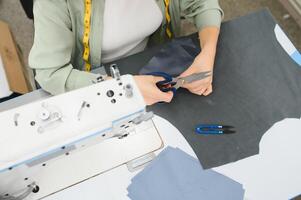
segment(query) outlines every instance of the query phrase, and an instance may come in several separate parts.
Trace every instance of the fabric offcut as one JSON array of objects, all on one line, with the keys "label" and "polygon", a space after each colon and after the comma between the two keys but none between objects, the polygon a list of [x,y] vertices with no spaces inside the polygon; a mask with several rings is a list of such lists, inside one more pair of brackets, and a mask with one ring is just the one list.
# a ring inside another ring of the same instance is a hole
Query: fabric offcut
[{"label": "fabric offcut", "polygon": [[139,74],[144,75],[153,72],[164,72],[169,74],[174,77],[178,76],[190,66],[200,51],[200,50],[193,42],[190,38],[182,38],[178,39],[174,39],[170,42],[164,45],[144,67],[140,70]]},{"label": "fabric offcut", "polygon": [[223,200],[239,200],[243,199],[244,191],[241,184],[236,182],[231,179],[212,170],[203,170],[203,169],[198,160],[192,157],[178,148],[167,147],[141,172],[131,180],[131,184],[128,188],[128,195],[131,200],[168,200],[166,199],[180,200],[186,199],[187,200],[214,200],[218,199]]}]

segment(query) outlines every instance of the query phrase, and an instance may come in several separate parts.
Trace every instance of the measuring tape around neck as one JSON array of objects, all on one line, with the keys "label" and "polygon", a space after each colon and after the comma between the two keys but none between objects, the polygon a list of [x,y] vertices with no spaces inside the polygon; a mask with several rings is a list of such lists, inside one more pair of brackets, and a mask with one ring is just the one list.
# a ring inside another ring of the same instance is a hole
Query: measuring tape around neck
[{"label": "measuring tape around neck", "polygon": [[89,62],[90,49],[89,44],[90,31],[91,13],[91,0],[85,0],[84,5],[85,3],[84,18],[84,24],[83,41],[82,39],[84,49],[83,54],[83,59],[85,62],[85,70],[89,72],[90,70],[91,72],[91,65]]},{"label": "measuring tape around neck", "polygon": [[[83,54],[83,59],[85,62],[85,70],[89,72],[90,70],[91,72],[91,64],[89,63],[90,49],[89,42],[90,32],[91,12],[91,6],[92,0],[85,0],[84,5],[85,3],[84,20],[84,24],[83,41],[82,39],[84,49]],[[169,39],[170,38],[172,37],[172,33],[170,27],[171,18],[170,15],[169,10],[170,0],[164,0],[165,7],[166,25],[166,33]]]},{"label": "measuring tape around neck", "polygon": [[166,25],[166,33],[169,39],[170,38],[172,37],[171,28],[170,30],[171,19],[169,11],[170,0],[164,0],[165,8]]}]

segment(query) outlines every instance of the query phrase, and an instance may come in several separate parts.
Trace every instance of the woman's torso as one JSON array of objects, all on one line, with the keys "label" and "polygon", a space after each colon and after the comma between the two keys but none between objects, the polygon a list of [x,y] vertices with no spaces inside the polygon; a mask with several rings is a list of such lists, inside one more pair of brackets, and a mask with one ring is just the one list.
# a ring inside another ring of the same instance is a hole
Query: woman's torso
[{"label": "woman's torso", "polygon": [[102,48],[101,52],[102,56],[102,62],[106,63],[120,58],[126,56],[142,51],[146,46],[149,36],[156,31],[161,24],[163,17],[160,9],[155,1],[156,0],[133,0],[129,1],[121,0],[111,0],[105,2],[104,14]]}]

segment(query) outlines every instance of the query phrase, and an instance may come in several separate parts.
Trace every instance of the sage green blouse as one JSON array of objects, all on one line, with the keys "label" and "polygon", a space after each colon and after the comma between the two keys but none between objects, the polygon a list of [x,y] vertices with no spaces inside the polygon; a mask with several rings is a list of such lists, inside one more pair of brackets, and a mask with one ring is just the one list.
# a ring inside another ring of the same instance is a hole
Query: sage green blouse
[{"label": "sage green blouse", "polygon": [[[83,34],[84,0],[35,0],[34,5],[34,24],[35,30],[34,39],[34,43],[29,56],[29,64],[31,68],[35,69],[36,74],[35,78],[42,88],[52,94],[57,94],[90,85],[99,75],[84,71],[84,61],[82,57],[83,51],[83,46],[82,42]],[[170,0],[170,5],[169,10],[171,17],[171,25],[173,36],[180,36],[181,26],[181,16],[193,21],[199,30],[205,27],[212,26],[219,27],[223,16],[223,12],[219,6],[218,0]],[[90,62],[92,65],[92,69],[101,65],[101,53],[103,18],[105,0],[92,0],[92,7],[90,37],[89,43],[90,45]],[[163,19],[161,27],[150,37],[153,41],[161,42],[165,40],[165,23],[164,0],[156,0],[163,13]]]}]

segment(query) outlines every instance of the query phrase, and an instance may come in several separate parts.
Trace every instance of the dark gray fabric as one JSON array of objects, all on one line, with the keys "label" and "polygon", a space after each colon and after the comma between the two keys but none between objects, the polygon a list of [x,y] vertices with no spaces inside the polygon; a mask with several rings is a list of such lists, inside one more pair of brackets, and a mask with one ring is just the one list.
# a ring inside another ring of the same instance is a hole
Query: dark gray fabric
[{"label": "dark gray fabric", "polygon": [[195,56],[200,52],[200,48],[197,47],[190,38],[181,38],[179,39],[174,39],[170,42],[164,45],[163,46],[158,53],[155,54],[145,66],[141,68],[139,74],[147,74],[153,72],[164,72],[169,74],[174,77],[178,76],[190,66],[194,60]]},{"label": "dark gray fabric", "polygon": [[[222,24],[214,71],[214,93],[207,97],[194,95],[183,89],[179,89],[171,104],[157,104],[148,108],[168,120],[178,128],[192,147],[204,168],[210,168],[238,160],[258,153],[258,144],[263,134],[275,123],[287,117],[300,118],[301,112],[301,69],[286,53],[278,43],[274,34],[275,21],[268,10],[263,10]],[[159,51],[161,47],[156,47],[142,53],[124,59],[117,62],[122,74],[138,74],[139,70],[143,66]],[[201,123],[218,123],[235,126],[238,133],[230,135],[198,135],[194,133],[194,126]],[[198,41],[196,34],[190,37],[197,45]]]}]

